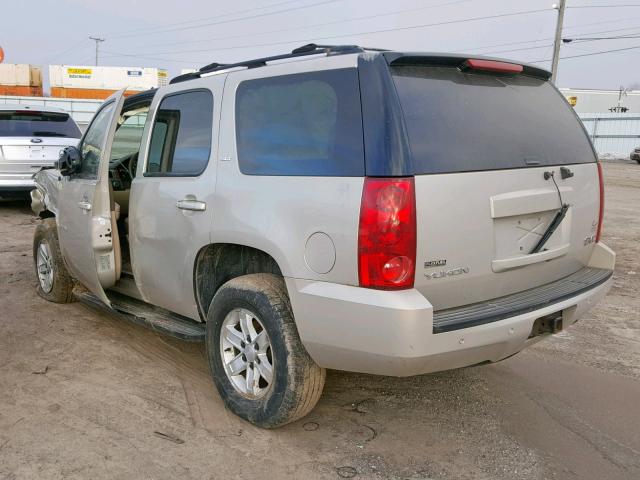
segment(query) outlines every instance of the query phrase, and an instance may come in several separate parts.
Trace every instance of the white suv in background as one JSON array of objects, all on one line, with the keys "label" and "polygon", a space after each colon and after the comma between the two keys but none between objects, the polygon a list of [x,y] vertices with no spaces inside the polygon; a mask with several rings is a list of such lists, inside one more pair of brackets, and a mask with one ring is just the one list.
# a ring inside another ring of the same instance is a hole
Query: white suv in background
[{"label": "white suv in background", "polygon": [[61,109],[50,107],[36,107],[18,104],[1,104],[0,109],[0,197],[28,191],[36,187],[32,176],[44,167],[50,167],[58,160],[61,150],[68,146],[76,146],[81,136],[81,132],[72,118]]},{"label": "white suv in background", "polygon": [[[98,111],[78,147],[67,147],[57,168],[39,172],[31,206],[44,221],[36,228],[33,251],[40,295],[53,302],[67,302],[78,297],[132,320],[184,339],[205,342],[214,382],[228,409],[261,427],[276,427],[304,416],[321,396],[327,368],[383,375],[408,376],[502,360],[574,323],[608,291],[616,255],[600,241],[603,212],[603,175],[588,137],[575,113],[549,80],[550,73],[533,66],[460,55],[374,51],[353,46],[306,46],[287,54],[228,65],[211,64],[197,72],[175,78],[170,85],[126,98],[122,90],[108,99]],[[72,291],[76,280],[87,290]]]}]

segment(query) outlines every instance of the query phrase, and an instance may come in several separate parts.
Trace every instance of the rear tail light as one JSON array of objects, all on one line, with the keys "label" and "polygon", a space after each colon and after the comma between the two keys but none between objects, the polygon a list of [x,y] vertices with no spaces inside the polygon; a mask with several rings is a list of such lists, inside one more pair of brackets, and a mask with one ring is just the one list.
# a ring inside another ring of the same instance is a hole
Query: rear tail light
[{"label": "rear tail light", "polygon": [[412,288],[414,283],[416,256],[416,211],[414,178],[375,178],[367,177],[364,184],[360,214],[358,244],[359,277],[360,287],[392,290]]},{"label": "rear tail light", "polygon": [[599,212],[597,229],[596,234],[596,242],[600,242],[603,221],[604,211],[604,183],[601,163],[598,160],[597,165],[599,184]]},{"label": "rear tail light", "polygon": [[479,59],[467,59],[463,65],[463,69],[468,69],[492,72],[513,73],[520,73],[524,70],[522,65],[505,62]]}]

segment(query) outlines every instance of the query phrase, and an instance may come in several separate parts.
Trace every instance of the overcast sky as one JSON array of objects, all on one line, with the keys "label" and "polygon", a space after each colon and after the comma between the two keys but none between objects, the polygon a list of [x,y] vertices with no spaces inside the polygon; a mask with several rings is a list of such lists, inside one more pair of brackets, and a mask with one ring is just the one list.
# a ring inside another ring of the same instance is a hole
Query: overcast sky
[{"label": "overcast sky", "polygon": [[[0,32],[0,44],[5,50],[5,63],[28,63],[42,65],[45,77],[47,64],[94,64],[94,44],[89,35],[104,37],[100,65],[168,68],[172,76],[178,74],[181,68],[197,67],[214,61],[229,62],[284,52],[306,43],[351,44],[401,50],[481,53],[528,62],[543,61],[538,64],[549,69],[557,11],[551,8],[553,0],[235,0],[30,0],[3,2]],[[562,46],[561,57],[582,56],[560,60],[558,86],[563,87],[598,88],[640,88],[640,0],[567,0],[564,37],[605,37],[627,35],[635,38],[573,42]],[[594,55],[590,53],[625,48],[630,50]],[[578,8],[585,6],[603,6],[599,8]]]}]

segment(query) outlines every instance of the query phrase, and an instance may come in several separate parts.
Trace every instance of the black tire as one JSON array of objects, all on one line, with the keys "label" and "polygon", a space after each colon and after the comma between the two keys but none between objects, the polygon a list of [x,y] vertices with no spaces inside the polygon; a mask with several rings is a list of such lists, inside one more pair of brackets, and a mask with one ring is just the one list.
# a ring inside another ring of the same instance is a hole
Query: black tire
[{"label": "black tire", "polygon": [[[38,282],[37,293],[43,298],[49,301],[57,303],[69,303],[74,301],[73,290],[74,282],[67,269],[61,254],[58,238],[56,221],[52,218],[47,218],[37,226],[34,234],[33,249],[33,255],[35,271]],[[38,251],[42,243],[45,243],[50,254],[52,275],[52,283],[50,288],[45,289],[39,276],[38,265]]]},{"label": "black tire", "polygon": [[[207,355],[215,384],[227,408],[240,417],[262,428],[273,428],[281,426],[301,418],[313,409],[322,394],[326,372],[313,361],[300,341],[283,278],[270,274],[250,274],[230,280],[219,289],[213,299],[207,315],[206,336]],[[233,384],[225,370],[221,354],[221,330],[225,319],[234,309],[245,309],[255,314],[268,334],[274,369],[273,378],[263,397],[250,399],[240,393]]]}]

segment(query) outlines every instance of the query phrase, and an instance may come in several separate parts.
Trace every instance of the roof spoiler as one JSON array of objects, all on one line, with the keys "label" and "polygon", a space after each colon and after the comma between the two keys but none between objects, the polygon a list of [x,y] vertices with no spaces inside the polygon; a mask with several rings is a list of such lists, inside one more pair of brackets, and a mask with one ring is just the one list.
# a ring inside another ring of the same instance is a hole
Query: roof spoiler
[{"label": "roof spoiler", "polygon": [[[504,70],[504,73],[518,73],[548,81],[551,77],[551,72],[529,64],[490,57],[456,54],[407,53],[395,52],[386,52],[382,53],[390,66],[415,65],[442,66],[456,67],[463,71],[469,69],[469,62],[477,61],[480,64],[487,64],[491,63],[512,65],[522,67],[510,71]],[[476,68],[479,70],[492,71],[491,69],[485,68]],[[501,70],[492,70],[498,72]]]}]

